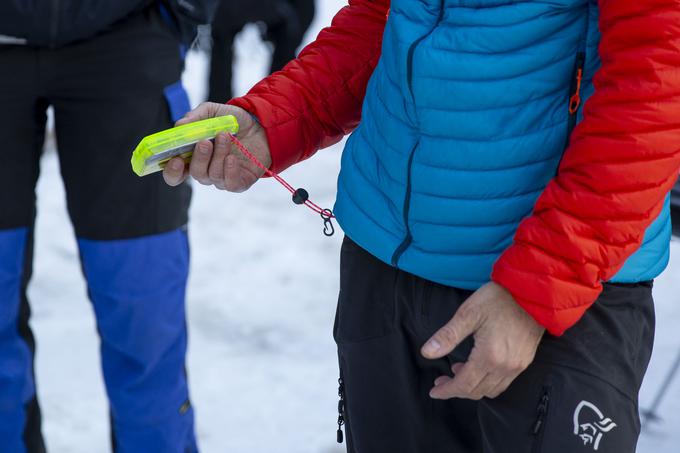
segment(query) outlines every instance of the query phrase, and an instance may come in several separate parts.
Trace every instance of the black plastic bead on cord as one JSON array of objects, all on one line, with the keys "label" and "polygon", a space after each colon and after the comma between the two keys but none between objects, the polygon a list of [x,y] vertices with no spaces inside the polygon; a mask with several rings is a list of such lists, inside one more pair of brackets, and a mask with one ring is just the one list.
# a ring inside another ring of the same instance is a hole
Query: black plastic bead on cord
[{"label": "black plastic bead on cord", "polygon": [[[320,211],[320,215],[324,223],[324,228],[323,232],[325,236],[329,237],[333,235],[335,231],[332,223],[333,213],[330,209],[324,209]],[[292,196],[292,200],[294,204],[298,205],[302,205],[307,203],[309,199],[309,193],[303,188],[298,188],[293,192]],[[314,208],[321,209],[315,205],[314,204]]]},{"label": "black plastic bead on cord", "polygon": [[301,205],[305,203],[309,198],[309,194],[306,190],[302,188],[297,188],[299,189],[296,189],[292,196],[292,198],[293,202],[297,205]]}]

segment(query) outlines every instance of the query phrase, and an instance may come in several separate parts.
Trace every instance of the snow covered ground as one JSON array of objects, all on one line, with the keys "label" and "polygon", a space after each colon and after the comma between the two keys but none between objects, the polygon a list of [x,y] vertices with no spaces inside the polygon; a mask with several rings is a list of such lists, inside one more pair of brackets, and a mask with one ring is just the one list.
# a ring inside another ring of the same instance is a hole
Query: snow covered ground
[{"label": "snow covered ground", "polygon": [[[292,205],[286,192],[271,181],[263,181],[246,195],[226,194],[196,185],[190,228],[193,252],[188,302],[190,336],[189,371],[200,444],[204,453],[307,453],[336,453],[343,450],[335,443],[337,396],[335,348],[331,336],[337,290],[338,257],[341,233],[329,239],[321,234],[322,221],[308,211]],[[75,241],[67,218],[56,156],[48,151],[44,157],[38,190],[39,208],[34,279],[30,291],[34,313],[32,323],[38,344],[37,367],[39,393],[45,417],[44,429],[49,450],[58,453],[96,453],[108,451],[107,406],[98,363],[98,339],[80,271]],[[657,345],[641,398],[642,406],[648,405],[680,346],[680,244],[674,244],[672,264],[655,286],[658,309]],[[338,144],[286,173],[289,182],[307,188],[321,206],[332,206],[341,148]],[[665,421],[652,427],[641,437],[639,453],[680,453],[680,375],[658,411]],[[238,43],[237,92],[242,93],[264,73],[269,53],[252,27],[242,34]],[[199,54],[191,54],[185,79],[195,103],[202,97],[206,60]],[[340,0],[319,0],[319,10],[311,38],[344,2]]]}]

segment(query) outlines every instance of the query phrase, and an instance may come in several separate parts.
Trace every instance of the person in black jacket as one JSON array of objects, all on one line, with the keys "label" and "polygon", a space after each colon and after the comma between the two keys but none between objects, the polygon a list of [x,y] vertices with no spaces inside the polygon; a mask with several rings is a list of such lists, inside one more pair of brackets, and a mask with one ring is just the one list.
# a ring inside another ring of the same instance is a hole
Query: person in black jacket
[{"label": "person in black jacket", "polygon": [[134,146],[144,136],[170,126],[189,109],[189,102],[180,82],[183,64],[181,47],[187,47],[197,23],[208,22],[214,0],[188,0],[160,2],[145,0],[113,0],[93,2],[85,0],[10,0],[0,2],[0,142],[4,147],[0,176],[0,425],[0,450],[4,453],[45,452],[33,370],[34,339],[28,324],[30,312],[26,295],[31,269],[36,185],[48,106],[54,109],[59,160],[66,189],[68,209],[76,233],[83,268],[100,335],[103,372],[110,403],[113,442],[115,452],[187,453],[197,451],[185,369],[186,342],[185,295],[189,257],[186,227],[191,188],[185,185],[169,189],[158,175],[139,178],[131,172],[129,160]]},{"label": "person in black jacket", "polygon": [[274,45],[270,72],[278,71],[296,57],[296,51],[312,21],[315,13],[315,0],[221,0],[212,25],[212,43],[208,101],[225,102],[232,98],[233,43],[236,36],[247,23],[259,23],[263,28],[263,37]]}]

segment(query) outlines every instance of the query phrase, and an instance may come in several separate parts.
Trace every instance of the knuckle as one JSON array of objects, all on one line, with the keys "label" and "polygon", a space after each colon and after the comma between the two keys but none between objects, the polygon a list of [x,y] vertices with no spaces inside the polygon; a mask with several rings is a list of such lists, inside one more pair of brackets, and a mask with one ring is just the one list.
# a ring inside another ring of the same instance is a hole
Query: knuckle
[{"label": "knuckle", "polygon": [[239,183],[234,181],[227,180],[227,181],[224,185],[225,190],[230,191],[228,192],[240,193],[244,191],[245,191],[246,187],[245,187]]},{"label": "knuckle", "polygon": [[446,389],[443,393],[443,394],[447,399],[456,398],[466,397],[465,394],[455,387],[454,387]]},{"label": "knuckle", "polygon": [[517,360],[511,363],[510,371],[517,373],[518,373],[524,370],[528,367],[528,363],[524,363],[526,362],[522,360]]},{"label": "knuckle", "polygon": [[519,374],[520,370],[519,365],[515,362],[510,362],[505,366],[504,370],[506,375],[511,376]]},{"label": "knuckle", "polygon": [[493,390],[495,391],[490,392],[485,396],[490,399],[494,399],[498,397],[499,396],[501,392],[497,390]]},{"label": "knuckle", "polygon": [[470,382],[464,382],[460,384],[458,388],[461,394],[467,395],[470,396],[475,394],[475,384],[474,384]]},{"label": "knuckle", "polygon": [[470,316],[473,308],[472,309],[472,304],[466,302],[461,305],[458,309],[456,313],[459,317],[466,319]]},{"label": "knuckle", "polygon": [[206,179],[207,175],[207,168],[201,165],[201,163],[195,159],[193,159],[189,167],[189,172],[190,176],[197,180]]},{"label": "knuckle", "polygon": [[522,364],[519,360],[515,359],[514,359],[506,361],[503,367],[504,372],[505,370],[505,374],[517,374],[522,370],[523,370]]},{"label": "knuckle", "polygon": [[208,167],[209,161],[205,158],[201,156],[196,156],[195,153],[189,166],[190,170],[190,174],[196,179],[206,179],[208,176]]},{"label": "knuckle", "polygon": [[474,400],[478,400],[482,398],[483,396],[481,392],[477,391],[476,392],[474,387],[469,389],[460,389],[459,391],[455,392],[455,396],[461,398],[469,399]]},{"label": "knuckle", "polygon": [[446,324],[440,328],[436,335],[438,341],[444,345],[447,345],[456,343],[458,336],[456,328],[450,323]]},{"label": "knuckle", "polygon": [[221,182],[222,178],[222,170],[220,166],[216,165],[214,163],[209,167],[208,172],[208,178],[214,183],[216,183]]},{"label": "knuckle", "polygon": [[478,313],[477,306],[470,302],[466,302],[461,305],[458,309],[455,316],[465,323],[471,323],[475,321],[478,317]]},{"label": "knuckle", "polygon": [[507,362],[505,358],[498,350],[492,350],[488,352],[486,359],[487,364],[494,368],[503,368],[507,366]]},{"label": "knuckle", "polygon": [[189,169],[191,176],[195,178],[202,177],[205,172],[206,172],[207,168],[207,163],[205,159],[200,152],[194,152],[194,153],[189,164]]}]

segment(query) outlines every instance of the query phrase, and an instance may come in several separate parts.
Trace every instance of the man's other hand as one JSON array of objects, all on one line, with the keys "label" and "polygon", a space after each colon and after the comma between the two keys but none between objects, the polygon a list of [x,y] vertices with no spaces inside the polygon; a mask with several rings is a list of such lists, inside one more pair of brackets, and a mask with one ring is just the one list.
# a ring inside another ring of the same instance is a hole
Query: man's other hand
[{"label": "man's other hand", "polygon": [[431,397],[437,399],[462,398],[478,400],[484,397],[495,398],[508,388],[515,378],[531,364],[545,329],[534,321],[514,300],[510,293],[498,284],[491,282],[479,289],[462,304],[452,319],[431,337],[421,350],[423,356],[429,359],[436,359],[446,356],[469,335],[474,336],[474,346],[466,363],[454,363],[451,368],[454,377],[441,376],[436,379],[430,393]]}]

